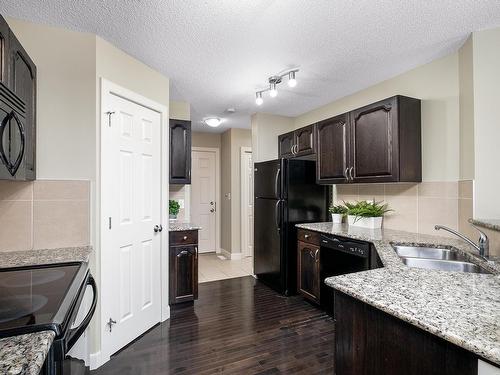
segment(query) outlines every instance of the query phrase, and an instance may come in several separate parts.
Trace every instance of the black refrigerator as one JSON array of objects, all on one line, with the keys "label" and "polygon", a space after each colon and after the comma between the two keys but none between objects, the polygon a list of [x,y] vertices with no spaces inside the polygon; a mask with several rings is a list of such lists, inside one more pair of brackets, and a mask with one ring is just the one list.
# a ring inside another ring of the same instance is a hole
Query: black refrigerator
[{"label": "black refrigerator", "polygon": [[287,159],[278,160],[256,163],[254,167],[254,272],[258,279],[280,293],[288,296],[296,293],[297,285],[297,231],[294,224],[327,221],[328,187],[316,184],[316,162],[307,160]]}]

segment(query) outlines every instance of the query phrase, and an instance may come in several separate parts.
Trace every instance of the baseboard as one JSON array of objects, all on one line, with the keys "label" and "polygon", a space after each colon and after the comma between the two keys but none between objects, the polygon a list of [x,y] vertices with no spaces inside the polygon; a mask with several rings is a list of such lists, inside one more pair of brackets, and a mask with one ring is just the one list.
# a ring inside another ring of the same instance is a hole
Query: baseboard
[{"label": "baseboard", "polygon": [[92,353],[90,355],[90,370],[94,370],[98,368],[110,360],[110,357],[104,358],[106,357],[102,356],[102,352],[100,351],[96,351],[98,352]]},{"label": "baseboard", "polygon": [[232,253],[226,250],[221,248],[219,253],[228,259],[233,260],[241,260],[242,258],[242,253]]}]

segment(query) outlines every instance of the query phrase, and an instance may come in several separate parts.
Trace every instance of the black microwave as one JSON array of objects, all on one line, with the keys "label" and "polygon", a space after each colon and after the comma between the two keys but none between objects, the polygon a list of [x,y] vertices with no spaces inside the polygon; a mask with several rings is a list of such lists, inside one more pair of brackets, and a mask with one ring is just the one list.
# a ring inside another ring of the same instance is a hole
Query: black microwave
[{"label": "black microwave", "polygon": [[35,133],[33,125],[27,120],[26,103],[0,83],[0,179],[7,180],[34,180],[36,176],[34,152],[35,150]]}]

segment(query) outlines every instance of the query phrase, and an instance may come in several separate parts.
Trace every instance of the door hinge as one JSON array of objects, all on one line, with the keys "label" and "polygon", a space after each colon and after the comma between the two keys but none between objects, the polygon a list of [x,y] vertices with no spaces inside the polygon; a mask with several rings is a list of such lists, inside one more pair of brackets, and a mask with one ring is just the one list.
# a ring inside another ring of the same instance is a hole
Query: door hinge
[{"label": "door hinge", "polygon": [[112,227],[112,219],[110,216],[108,219],[108,226],[110,230]]},{"label": "door hinge", "polygon": [[108,111],[104,113],[108,115],[108,126],[111,127],[111,116],[116,112],[112,111]]}]

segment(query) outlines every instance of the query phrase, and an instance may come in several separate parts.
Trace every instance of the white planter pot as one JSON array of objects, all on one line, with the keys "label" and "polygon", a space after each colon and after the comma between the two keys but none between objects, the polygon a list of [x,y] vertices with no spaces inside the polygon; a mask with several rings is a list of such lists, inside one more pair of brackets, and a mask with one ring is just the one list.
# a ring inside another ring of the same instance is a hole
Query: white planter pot
[{"label": "white planter pot", "polygon": [[174,221],[177,220],[177,215],[175,215],[169,214],[169,219],[170,221]]},{"label": "white planter pot", "polygon": [[348,215],[348,224],[351,226],[373,229],[380,229],[382,226],[383,217],[366,217],[357,218],[356,216],[352,215]]},{"label": "white planter pot", "polygon": [[342,223],[343,215],[341,214],[336,214],[332,213],[331,215],[332,219],[332,223],[335,224],[340,224]]}]

